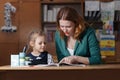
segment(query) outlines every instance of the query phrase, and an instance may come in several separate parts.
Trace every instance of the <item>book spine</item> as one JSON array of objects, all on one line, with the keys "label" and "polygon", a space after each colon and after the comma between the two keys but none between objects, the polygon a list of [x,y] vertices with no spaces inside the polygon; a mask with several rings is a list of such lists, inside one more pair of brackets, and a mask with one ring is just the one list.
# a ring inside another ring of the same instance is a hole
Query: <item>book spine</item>
[{"label": "book spine", "polygon": [[43,5],[43,13],[44,17],[43,15],[43,21],[46,22],[47,22],[47,14],[48,6],[47,5]]}]

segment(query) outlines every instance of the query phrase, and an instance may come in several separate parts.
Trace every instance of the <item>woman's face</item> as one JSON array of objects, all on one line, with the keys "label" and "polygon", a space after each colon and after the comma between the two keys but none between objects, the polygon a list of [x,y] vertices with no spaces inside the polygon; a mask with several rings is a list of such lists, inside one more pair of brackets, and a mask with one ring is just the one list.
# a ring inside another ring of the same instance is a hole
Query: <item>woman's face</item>
[{"label": "woman's face", "polygon": [[60,29],[64,32],[65,35],[69,37],[69,36],[73,36],[74,34],[74,30],[75,32],[74,27],[75,29],[75,25],[72,21],[64,20],[59,20],[60,25]]}]

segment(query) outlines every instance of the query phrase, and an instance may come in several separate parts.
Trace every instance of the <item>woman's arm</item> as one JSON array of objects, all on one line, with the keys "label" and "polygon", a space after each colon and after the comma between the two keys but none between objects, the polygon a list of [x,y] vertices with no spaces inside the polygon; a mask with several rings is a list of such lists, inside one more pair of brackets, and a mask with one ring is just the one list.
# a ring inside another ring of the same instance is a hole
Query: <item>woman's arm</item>
[{"label": "woman's arm", "polygon": [[90,64],[98,64],[102,63],[101,60],[100,48],[99,43],[96,36],[94,31],[91,31],[88,38],[88,44],[90,55],[89,59],[88,57]]}]

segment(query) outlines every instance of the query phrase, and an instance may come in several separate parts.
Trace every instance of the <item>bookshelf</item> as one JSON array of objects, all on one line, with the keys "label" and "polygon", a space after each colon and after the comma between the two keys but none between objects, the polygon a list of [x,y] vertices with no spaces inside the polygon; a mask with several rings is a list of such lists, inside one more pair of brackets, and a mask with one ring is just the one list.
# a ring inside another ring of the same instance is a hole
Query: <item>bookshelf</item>
[{"label": "bookshelf", "polygon": [[[106,22],[104,21],[108,19],[110,21],[110,25],[111,25],[113,26],[112,31],[112,36],[109,37],[112,37],[114,35],[115,36],[114,41],[112,38],[112,43],[114,43],[114,50],[108,50],[111,51],[106,54],[106,53],[104,54],[108,56],[105,56],[103,59],[103,61],[106,63],[110,63],[114,62],[112,63],[120,62],[120,52],[119,54],[120,49],[119,46],[120,40],[119,36],[120,38],[120,29],[119,25],[120,25],[119,11],[120,12],[119,8],[120,10],[119,6],[120,8],[119,2],[120,4],[119,0],[85,0],[88,1],[100,1],[100,9],[95,11],[94,10],[92,11],[93,10],[88,11],[88,13],[89,15],[92,14],[91,16],[88,16],[86,17],[85,11],[86,7],[84,6],[84,18],[90,25],[96,29],[99,29],[104,30],[105,23],[109,23],[108,22],[107,20]],[[109,9],[108,10],[104,10],[104,7],[103,6],[105,6],[104,3],[108,5],[109,7]],[[108,41],[109,42],[110,42],[108,38],[106,36],[107,39],[105,41],[106,45]],[[101,40],[100,43],[103,43],[105,45],[103,42],[103,40]],[[98,13],[100,13],[99,17],[98,18]],[[112,56],[113,53],[110,53],[113,52],[114,52],[114,56],[113,54]],[[92,15],[96,14],[95,16]],[[110,55],[108,55],[108,54],[112,54]],[[113,9],[111,8],[114,7]],[[83,4],[85,5],[85,3]],[[116,7],[117,5],[117,9]],[[101,8],[103,7],[103,9]],[[115,3],[112,3],[113,2]],[[104,4],[101,4],[102,3]],[[119,4],[116,4],[117,3]]]},{"label": "bookshelf", "polygon": [[[47,34],[47,39],[48,37],[47,43],[48,41],[48,47],[47,49],[50,53],[55,53],[55,49],[54,38],[54,33],[56,29],[56,17],[57,13],[61,7],[65,6],[69,6],[75,8],[80,14],[88,24],[91,24],[89,25],[97,30],[98,29],[103,29],[104,22],[101,19],[101,9],[95,10],[91,10],[87,12],[87,17],[86,14],[86,9],[85,11],[86,7],[85,2],[88,1],[99,1],[100,3],[105,2],[103,3],[108,3],[113,1],[115,0],[64,0],[66,1],[60,0],[41,0],[41,6],[40,4],[41,12],[41,24],[42,28]],[[119,24],[120,20],[119,18],[120,16],[120,11],[118,10],[116,10],[114,15],[113,26],[116,26],[113,29],[113,33],[115,36],[115,48],[119,48],[117,47],[120,46],[116,43],[119,43],[120,37],[119,39],[120,33],[120,27],[119,29],[120,22]],[[120,61],[120,59],[117,58],[120,57],[119,50],[117,49],[115,51],[115,55],[113,56],[109,56],[106,58],[105,59],[106,64],[108,62],[116,62]],[[93,9],[97,8],[95,7],[91,8]],[[95,6],[94,4],[93,6]],[[54,55],[56,54],[52,54]],[[88,7],[89,9],[89,6]]]},{"label": "bookshelf", "polygon": [[[85,8],[86,10],[85,2],[87,1],[91,1],[96,2],[96,1],[108,3],[106,2],[111,2],[114,0],[74,0],[76,1],[72,0],[64,0],[66,1],[58,0],[41,0],[41,7],[40,7],[42,15],[41,13],[41,21],[42,29],[45,30],[43,29],[47,27],[47,25],[45,24],[52,25],[51,27],[54,28],[52,27],[56,27],[56,17],[57,13],[60,9],[61,7],[68,6],[75,8],[85,20],[86,22],[90,24],[90,25],[96,29],[102,29],[102,27],[104,23],[102,22],[100,16],[101,18],[101,12],[99,8],[99,10],[95,10],[87,11],[87,15],[86,17],[86,12]],[[119,22],[119,12],[118,10],[114,15],[118,17],[115,17],[116,22],[115,20],[116,23]],[[96,5],[92,5],[94,6]],[[91,7],[93,8],[95,7]],[[115,29],[116,31],[116,28]]]}]

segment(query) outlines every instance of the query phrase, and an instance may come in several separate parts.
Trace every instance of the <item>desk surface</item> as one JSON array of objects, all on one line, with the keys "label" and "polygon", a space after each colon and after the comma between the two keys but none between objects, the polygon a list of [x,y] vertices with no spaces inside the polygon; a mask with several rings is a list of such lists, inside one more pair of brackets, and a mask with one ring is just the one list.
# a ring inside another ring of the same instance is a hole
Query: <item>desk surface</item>
[{"label": "desk surface", "polygon": [[25,66],[21,67],[23,66],[16,67],[12,67],[9,65],[4,66],[0,66],[0,71],[11,70],[87,70],[91,69],[89,70],[96,69],[120,69],[120,64],[103,64],[101,65],[93,65],[79,66],[59,66],[61,67],[53,66],[46,66],[48,67],[42,66]]},{"label": "desk surface", "polygon": [[12,67],[9,65],[4,66],[0,66],[0,80],[27,80],[27,79],[32,80],[59,80],[57,79],[66,80],[97,80],[95,79],[100,80],[120,80],[119,75],[120,77],[120,64],[103,64],[101,65],[87,65],[83,67],[69,66],[63,66],[57,67],[53,66],[47,67],[39,67],[41,66],[34,67],[36,66],[30,67],[26,66],[22,67]]}]

